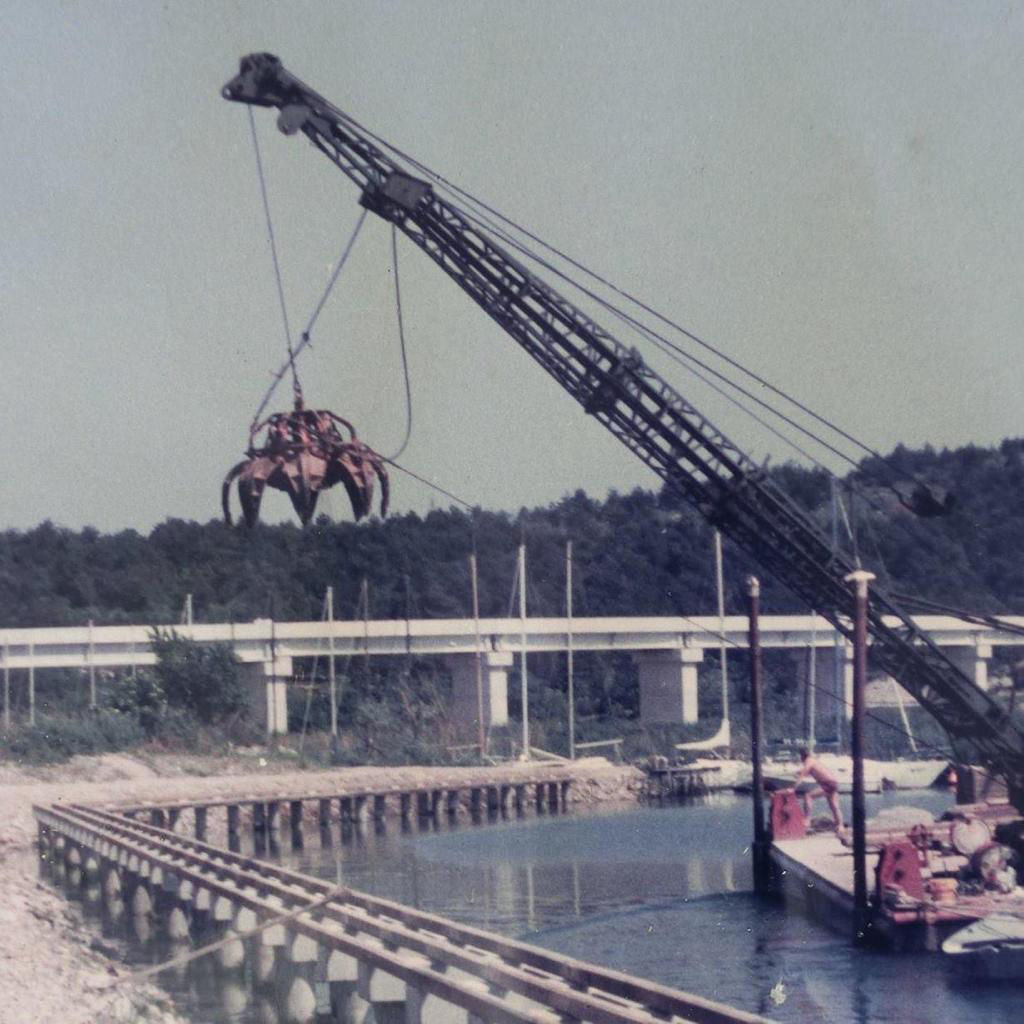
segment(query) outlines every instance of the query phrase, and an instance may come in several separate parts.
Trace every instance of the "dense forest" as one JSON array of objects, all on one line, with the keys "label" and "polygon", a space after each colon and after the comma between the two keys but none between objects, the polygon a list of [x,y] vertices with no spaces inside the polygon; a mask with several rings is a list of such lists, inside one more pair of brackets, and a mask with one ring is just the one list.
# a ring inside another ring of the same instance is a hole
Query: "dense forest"
[{"label": "dense forest", "polygon": [[[468,555],[477,554],[482,615],[503,616],[511,613],[517,544],[527,544],[530,615],[561,615],[565,600],[564,550],[567,539],[574,545],[576,615],[713,614],[715,603],[711,530],[696,513],[667,492],[635,491],[598,500],[578,492],[546,507],[510,513],[451,508],[353,524],[320,519],[305,530],[293,525],[228,528],[224,523],[167,520],[145,536],[131,530],[105,535],[89,527],[77,532],[46,522],[33,529],[0,533],[0,628],[70,624],[142,623],[161,627],[180,623],[186,595],[192,595],[195,621],[244,621],[267,616],[280,620],[320,618],[326,586],[334,586],[337,617],[356,617],[364,579],[372,618],[466,617],[471,613]],[[884,459],[867,459],[838,486],[843,512],[839,541],[890,589],[977,611],[1024,614],[1024,438],[987,448],[973,446],[944,451],[897,449]],[[627,660],[591,656],[580,664],[580,709],[582,717],[628,719],[636,713],[635,671]],[[832,521],[832,480],[822,471],[788,464],[767,470],[828,534]],[[532,714],[557,716],[564,702],[560,667],[553,655],[539,664]],[[922,520],[904,506],[915,480],[953,498],[948,514]],[[347,714],[386,717],[376,680],[354,678],[347,691]],[[757,567],[726,544],[727,611],[743,611],[743,579]],[[418,694],[436,696],[435,667],[406,668],[401,690],[407,710]],[[804,611],[803,604],[776,580],[763,579],[765,612]],[[779,715],[792,714],[793,684],[782,677],[775,685]],[[701,712],[717,713],[712,691]],[[711,658],[705,666],[709,680],[717,671]]]},{"label": "dense forest", "polygon": [[[47,522],[31,530],[0,532],[0,628],[94,623],[178,623],[186,595],[192,594],[197,621],[241,621],[272,615],[280,620],[319,618],[326,586],[334,585],[339,618],[354,614],[362,580],[367,578],[373,618],[468,616],[470,608],[468,554],[477,550],[482,614],[508,615],[517,544],[521,537],[527,545],[530,613],[560,615],[564,605],[564,541],[574,541],[578,614],[707,614],[714,609],[711,533],[696,513],[668,494],[638,490],[597,500],[578,492],[550,506],[509,513],[451,508],[353,524],[320,519],[305,531],[293,525],[229,528],[220,522],[166,521],[144,536],[132,530],[106,535],[89,528],[75,532]],[[884,460],[867,460],[841,487],[846,514],[840,540],[892,589],[980,611],[1024,612],[1024,440],[1007,440],[996,448],[967,447],[951,451],[897,449]],[[831,513],[829,477],[789,463],[770,472],[828,533]],[[921,520],[901,506],[891,482],[895,473],[901,480],[923,480],[956,498],[949,516]],[[729,610],[742,611],[742,579],[754,566],[727,547],[726,567]],[[765,611],[799,610],[801,604],[774,581],[766,580]]]}]

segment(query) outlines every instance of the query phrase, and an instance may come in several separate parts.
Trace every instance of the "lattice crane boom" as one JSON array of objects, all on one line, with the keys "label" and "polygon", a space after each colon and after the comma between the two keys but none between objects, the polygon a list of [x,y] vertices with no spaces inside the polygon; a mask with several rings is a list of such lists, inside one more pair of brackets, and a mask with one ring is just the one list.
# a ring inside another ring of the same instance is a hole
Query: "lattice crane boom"
[{"label": "lattice crane boom", "polygon": [[[302,133],[356,185],[363,205],[394,225],[422,250],[591,414],[726,535],[832,622],[844,635],[852,636],[854,597],[845,577],[855,568],[758,466],[642,360],[639,352],[622,344],[521,263],[455,205],[438,195],[430,183],[409,173],[377,145],[352,119],[288,72],[272,54],[254,54],[242,59],[240,73],[222,89],[225,99],[279,109],[278,125],[285,134]],[[990,769],[1007,779],[1019,807],[1024,800],[1024,727],[959,669],[880,588],[872,588],[869,617],[873,659],[907,689],[957,740],[967,741]]]}]

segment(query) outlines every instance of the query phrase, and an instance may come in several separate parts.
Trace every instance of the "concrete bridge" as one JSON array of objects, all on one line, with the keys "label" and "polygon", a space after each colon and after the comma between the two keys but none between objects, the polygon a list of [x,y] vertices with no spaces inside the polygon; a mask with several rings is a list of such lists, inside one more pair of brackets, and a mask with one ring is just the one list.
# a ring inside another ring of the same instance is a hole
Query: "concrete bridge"
[{"label": "concrete bridge", "polygon": [[[248,673],[255,708],[270,731],[286,731],[286,688],[297,658],[325,657],[434,656],[444,658],[453,679],[453,721],[475,736],[477,715],[477,655],[482,661],[485,725],[499,726],[507,724],[507,676],[519,653],[580,651],[629,652],[635,659],[639,674],[641,719],[646,722],[697,722],[698,713],[698,672],[708,650],[747,648],[747,618],[728,615],[721,630],[717,616],[692,617],[509,618],[493,619],[449,619],[348,621],[216,623],[175,626],[91,626],[0,630],[0,656],[6,695],[20,674],[32,691],[34,671],[45,668],[72,668],[87,672],[95,695],[95,676],[100,670],[152,665],[156,660],[149,643],[153,628],[168,629],[199,643],[229,642]],[[761,617],[762,646],[794,652],[794,672],[805,672],[811,646],[815,651],[817,685],[838,694],[836,632],[825,619],[808,615],[768,616]],[[962,621],[952,616],[927,615],[915,620],[978,685],[988,687],[988,665],[995,647],[1024,645],[1024,635]],[[840,636],[842,690],[848,702],[852,680],[852,647]],[[1005,617],[1009,624],[1024,628],[1024,617]]]}]

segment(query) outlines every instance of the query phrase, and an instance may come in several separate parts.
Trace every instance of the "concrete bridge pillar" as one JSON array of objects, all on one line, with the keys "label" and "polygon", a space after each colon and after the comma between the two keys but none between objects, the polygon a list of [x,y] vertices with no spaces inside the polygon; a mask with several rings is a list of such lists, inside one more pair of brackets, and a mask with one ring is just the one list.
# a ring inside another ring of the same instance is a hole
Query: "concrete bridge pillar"
[{"label": "concrete bridge pillar", "polygon": [[980,641],[964,647],[944,647],[943,651],[957,667],[963,672],[980,688],[986,691],[989,687],[988,664],[992,654],[992,645]]},{"label": "concrete bridge pillar", "polygon": [[242,664],[243,677],[249,697],[249,704],[255,721],[264,727],[268,735],[288,733],[287,702],[287,681],[293,674],[292,658],[280,657],[273,660]]},{"label": "concrete bridge pillar", "polygon": [[642,723],[696,723],[698,719],[698,668],[703,659],[703,649],[682,648],[667,650],[643,652],[634,655],[639,671],[640,703],[640,718]]},{"label": "concrete bridge pillar", "polygon": [[[477,657],[475,653],[448,655],[448,662],[452,675],[452,723],[458,736],[468,742],[476,740],[478,735]],[[513,652],[486,651],[482,653],[483,709],[485,729],[508,725],[508,671],[513,663]]]},{"label": "concrete bridge pillar", "polygon": [[[819,736],[828,736],[833,730],[829,728],[836,720],[838,708],[842,706],[844,719],[848,721],[852,716],[853,690],[853,645],[844,642],[839,654],[838,678],[836,649],[833,645],[816,647],[814,655],[815,661],[815,704],[816,732]],[[805,687],[808,681],[810,664],[809,649],[803,648],[792,651],[795,674],[801,688]]]}]

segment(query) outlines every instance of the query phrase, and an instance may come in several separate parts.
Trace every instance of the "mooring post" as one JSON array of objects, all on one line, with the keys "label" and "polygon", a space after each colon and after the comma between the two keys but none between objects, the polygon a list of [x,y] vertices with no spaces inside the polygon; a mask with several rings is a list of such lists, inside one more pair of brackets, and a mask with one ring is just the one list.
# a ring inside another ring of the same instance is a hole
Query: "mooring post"
[{"label": "mooring post", "polygon": [[[228,804],[226,809],[227,817],[227,830],[229,839],[229,843],[237,844],[239,839],[239,826],[240,812],[238,804]],[[234,846],[229,846],[230,849],[234,849]]]},{"label": "mooring post", "polygon": [[753,836],[752,853],[755,890],[762,893],[767,890],[768,874],[767,842],[764,813],[764,784],[762,770],[763,724],[763,683],[759,623],[760,601],[760,584],[756,577],[750,575],[747,579],[748,615],[748,640],[750,663],[751,707],[751,742],[753,777]]},{"label": "mooring post", "polygon": [[854,939],[859,942],[866,938],[869,926],[866,861],[866,824],[863,749],[867,663],[867,629],[868,585],[875,575],[864,570],[857,570],[845,578],[853,584],[855,592],[853,708],[851,728],[851,751],[853,764],[852,811],[854,891]]}]

